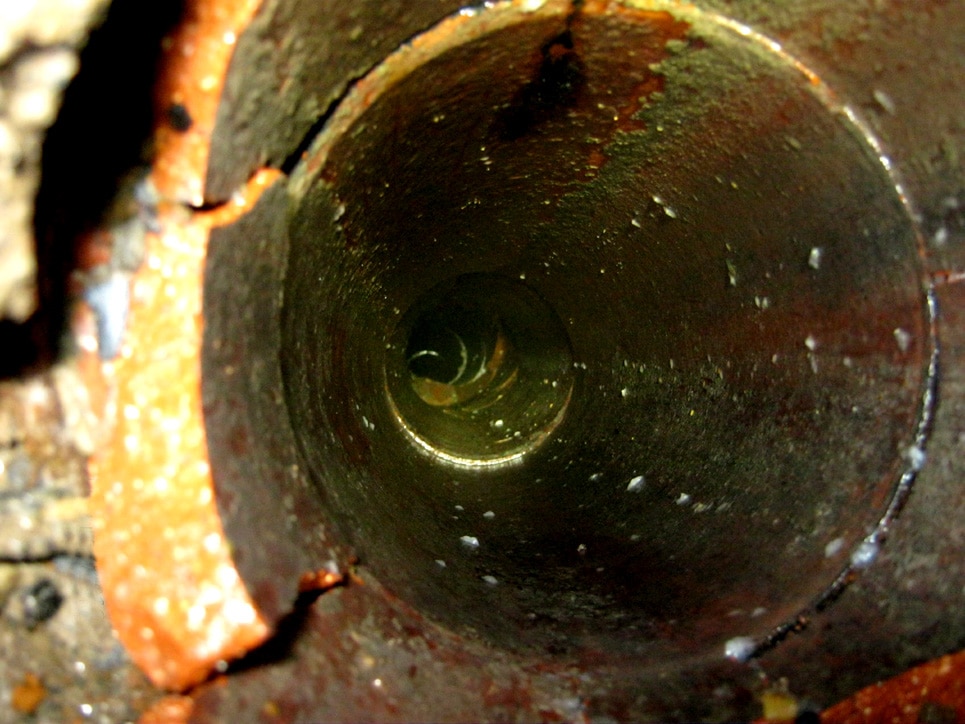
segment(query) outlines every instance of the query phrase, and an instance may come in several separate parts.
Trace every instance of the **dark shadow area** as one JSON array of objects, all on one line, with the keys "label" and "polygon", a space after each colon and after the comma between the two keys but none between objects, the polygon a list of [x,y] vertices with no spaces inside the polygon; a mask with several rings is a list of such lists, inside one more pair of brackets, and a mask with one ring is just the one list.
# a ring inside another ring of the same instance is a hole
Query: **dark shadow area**
[{"label": "dark shadow area", "polygon": [[328,591],[306,591],[298,595],[291,612],[280,620],[273,635],[264,643],[246,654],[229,666],[227,673],[233,674],[283,662],[290,657],[296,642],[307,625],[313,604]]},{"label": "dark shadow area", "polygon": [[0,377],[10,377],[49,366],[62,354],[71,298],[70,276],[77,263],[78,238],[98,225],[115,196],[119,181],[134,167],[148,162],[150,154],[148,143],[153,121],[153,89],[161,53],[161,41],[182,15],[183,2],[174,0],[146,4],[136,0],[114,0],[103,23],[92,32],[80,58],[80,71],[65,91],[61,111],[44,141],[41,168],[41,183],[36,201],[34,222],[36,245],[39,307],[25,324],[0,323]]}]

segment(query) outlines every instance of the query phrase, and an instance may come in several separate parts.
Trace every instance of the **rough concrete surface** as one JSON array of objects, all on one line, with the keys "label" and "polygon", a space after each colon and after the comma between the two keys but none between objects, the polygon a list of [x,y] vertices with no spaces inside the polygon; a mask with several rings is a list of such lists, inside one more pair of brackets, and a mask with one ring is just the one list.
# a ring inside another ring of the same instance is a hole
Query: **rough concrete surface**
[{"label": "rough concrete surface", "polygon": [[28,380],[0,384],[0,651],[0,721],[81,721],[118,722],[132,720],[156,694],[130,662],[108,623],[93,563],[87,501],[86,454],[92,441],[85,420],[85,400],[73,393],[80,387],[70,367],[62,366]]},{"label": "rough concrete surface", "polygon": [[[118,722],[133,720],[156,695],[113,636],[104,608],[91,553],[91,533],[86,501],[88,490],[85,461],[93,446],[86,399],[70,365],[63,364],[34,377],[0,383],[0,652],[0,721],[70,722],[75,721]],[[21,0],[0,3],[0,296],[0,319],[23,323],[36,308],[33,218],[34,199],[40,182],[40,164],[44,134],[57,116],[62,92],[77,71],[79,50],[109,4],[108,0]]]},{"label": "rough concrete surface", "polygon": [[78,69],[78,52],[91,26],[100,18],[109,0],[20,0],[0,3],[0,216],[3,220],[0,230],[0,317],[22,322],[35,310],[33,239],[33,200],[39,184],[41,148],[45,132],[53,122],[60,106],[61,93]]}]

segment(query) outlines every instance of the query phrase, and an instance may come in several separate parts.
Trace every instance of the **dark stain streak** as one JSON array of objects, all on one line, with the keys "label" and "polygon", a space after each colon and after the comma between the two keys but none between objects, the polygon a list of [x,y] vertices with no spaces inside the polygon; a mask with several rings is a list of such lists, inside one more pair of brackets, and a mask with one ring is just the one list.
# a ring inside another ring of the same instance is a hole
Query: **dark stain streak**
[{"label": "dark stain streak", "polygon": [[513,140],[523,137],[547,121],[558,117],[568,109],[577,105],[580,95],[586,84],[586,78],[584,65],[575,48],[572,28],[580,3],[574,3],[574,11],[567,17],[566,30],[546,41],[540,50],[540,64],[535,77],[518,92],[508,107],[499,114],[496,121],[496,135],[504,140]]}]

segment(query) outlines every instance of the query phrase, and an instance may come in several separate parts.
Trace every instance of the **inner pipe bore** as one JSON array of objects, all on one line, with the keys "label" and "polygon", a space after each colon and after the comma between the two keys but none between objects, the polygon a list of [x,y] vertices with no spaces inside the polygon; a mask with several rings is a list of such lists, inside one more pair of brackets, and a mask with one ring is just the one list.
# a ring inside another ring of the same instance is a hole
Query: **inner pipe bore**
[{"label": "inner pipe bore", "polygon": [[429,291],[402,319],[386,353],[386,385],[392,409],[402,429],[427,453],[453,463],[470,466],[512,463],[545,442],[563,418],[572,390],[574,371],[566,330],[547,303],[521,281],[490,274],[465,275]]},{"label": "inner pipe bore", "polygon": [[929,316],[920,282],[915,229],[870,136],[814,75],[771,43],[723,19],[680,7],[523,2],[498,4],[452,18],[401,49],[357,85],[337,110],[292,177],[281,355],[289,411],[303,459],[330,521],[386,589],[452,631],[513,651],[571,658],[589,652],[643,663],[724,651],[728,639],[764,636],[820,596],[879,522],[912,455],[930,355]]}]

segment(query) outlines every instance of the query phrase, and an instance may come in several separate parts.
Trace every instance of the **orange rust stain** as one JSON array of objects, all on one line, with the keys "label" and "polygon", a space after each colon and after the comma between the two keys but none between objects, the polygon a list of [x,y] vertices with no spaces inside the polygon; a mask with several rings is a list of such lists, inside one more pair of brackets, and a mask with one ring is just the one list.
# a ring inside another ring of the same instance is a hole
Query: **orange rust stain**
[{"label": "orange rust stain", "polygon": [[46,697],[47,691],[39,677],[31,673],[27,673],[22,681],[13,688],[11,694],[11,706],[16,712],[26,715],[31,715],[35,713]]},{"label": "orange rust stain", "polygon": [[944,284],[956,284],[965,281],[965,273],[951,270],[939,270],[932,273],[932,279],[934,283],[939,285]]},{"label": "orange rust stain", "polygon": [[112,255],[113,239],[109,231],[99,229],[90,233],[80,240],[78,244],[78,256],[76,260],[77,267],[82,270],[88,270],[100,265],[109,263]]},{"label": "orange rust stain", "polygon": [[302,593],[320,591],[324,591],[344,582],[344,576],[341,574],[322,569],[322,570],[306,572],[300,577],[298,591]]},{"label": "orange rust stain", "polygon": [[848,699],[826,710],[822,716],[822,724],[874,724],[887,721],[891,724],[915,724],[922,721],[965,721],[965,651],[951,655],[944,656],[915,668],[889,680],[867,687]]},{"label": "orange rust stain", "polygon": [[[210,143],[227,68],[237,38],[250,21],[260,4],[260,0],[188,0],[182,21],[176,31],[164,41],[161,63],[163,70],[155,89],[157,125],[155,138],[158,157],[154,167],[153,180],[163,196],[198,206],[203,203],[203,187]],[[192,122],[187,130],[178,130],[168,122],[168,114],[173,105],[183,106]]]},{"label": "orange rust stain", "polygon": [[667,38],[683,38],[690,27],[689,23],[679,19],[670,12],[665,10],[647,9],[629,6],[620,1],[610,0],[585,0],[581,7],[580,12],[590,15],[615,15],[647,24],[658,30],[661,36]]},{"label": "orange rust stain", "polygon": [[271,626],[261,618],[236,570],[215,503],[204,432],[201,398],[202,281],[209,230],[244,213],[280,173],[267,171],[257,175],[236,201],[214,212],[190,214],[180,206],[162,207],[159,217],[164,232],[149,236],[146,262],[134,278],[129,324],[120,358],[105,365],[105,375],[113,384],[113,432],[110,440],[100,448],[90,464],[95,532],[94,550],[112,624],[135,661],[157,685],[177,691],[204,680],[219,661],[235,658],[266,640]]},{"label": "orange rust stain", "polygon": [[166,696],[158,701],[140,716],[137,724],[187,724],[193,710],[193,701],[190,697],[180,696]]}]

